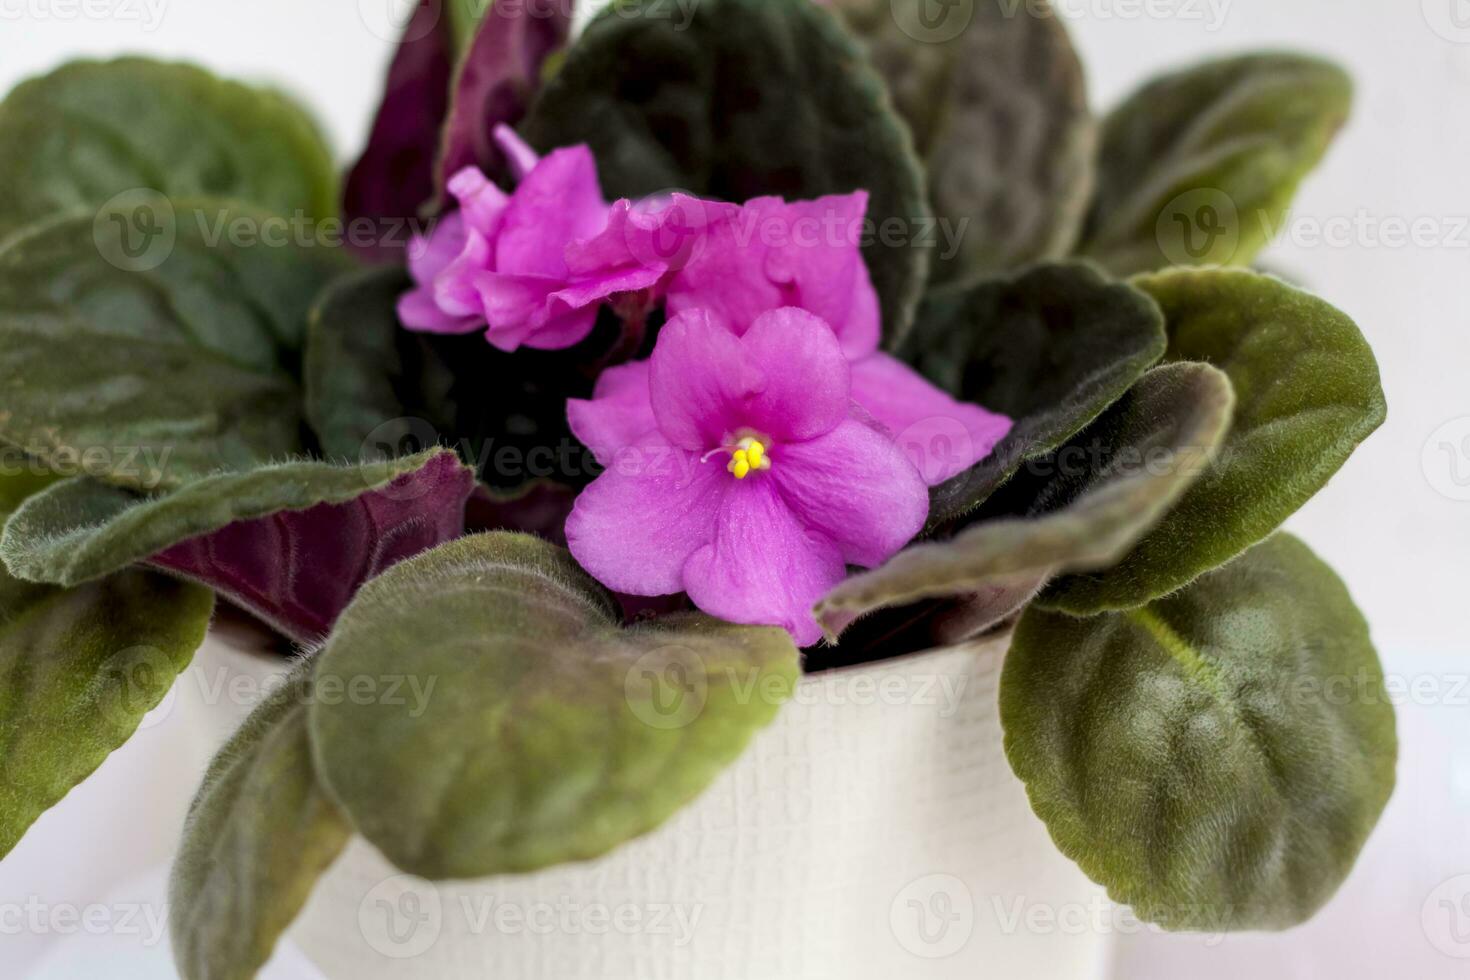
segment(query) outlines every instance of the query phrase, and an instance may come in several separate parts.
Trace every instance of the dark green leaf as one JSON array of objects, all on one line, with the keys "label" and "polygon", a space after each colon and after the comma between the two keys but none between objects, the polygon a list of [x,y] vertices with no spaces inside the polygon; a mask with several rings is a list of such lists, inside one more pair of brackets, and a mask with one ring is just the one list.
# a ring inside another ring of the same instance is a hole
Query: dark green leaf
[{"label": "dark green leaf", "polygon": [[1209,366],[1180,364],[1156,368],[1074,440],[1049,457],[1032,462],[1000,496],[1021,502],[1016,512],[971,525],[952,540],[915,544],[879,568],[848,579],[825,597],[815,612],[833,639],[855,618],[879,609],[930,599],[972,595],[957,611],[949,611],[941,628],[947,640],[958,641],[1013,614],[1057,571],[1106,567],[1127,552],[1196,478],[1227,429],[1233,400],[1227,376]]},{"label": "dark green leaf", "polygon": [[[214,602],[210,591],[154,574],[131,570],[83,587],[67,590],[18,581],[0,569],[0,857],[10,851],[37,817],[59,801],[133,734],[144,715],[161,701],[204,637]],[[51,483],[53,476],[0,475],[0,523],[24,500]]]},{"label": "dark green leaf", "polygon": [[213,760],[191,808],[170,883],[170,930],[177,967],[185,980],[249,980],[267,962],[279,938],[304,905],[318,878],[335,860],[350,838],[351,827],[316,781],[306,721],[307,706],[314,696],[308,669],[298,669],[281,688],[257,709]]},{"label": "dark green leaf", "polygon": [[1359,444],[1383,422],[1387,410],[1373,353],[1352,321],[1325,302],[1268,277],[1242,270],[1180,270],[1134,280],[1164,308],[1170,338],[1166,359],[1208,362],[1228,373],[1238,401],[1233,428],[1215,461],[1172,512],[1115,569],[1060,580],[1043,600],[1050,607],[1081,615],[1137,606],[1175,590],[1266,537],[1325,485]]},{"label": "dark green leaf", "polygon": [[515,489],[537,480],[553,479],[573,486],[587,484],[597,471],[591,456],[572,436],[566,422],[566,399],[590,397],[594,380],[586,352],[605,343],[601,329],[582,345],[567,351],[521,350],[509,355],[492,348],[481,335],[449,336],[410,332],[399,323],[394,304],[411,283],[400,269],[380,269],[345,276],[330,287],[313,312],[306,359],[307,413],[327,456],[349,460],[414,452],[436,443],[454,445],[486,482],[500,489]]},{"label": "dark green leaf", "polygon": [[1222,930],[1279,929],[1299,924],[1321,907],[1346,877],[1393,789],[1396,749],[1394,717],[1365,622],[1338,578],[1300,542],[1280,534],[1174,596],[1128,612],[1078,619],[1033,608],[1022,617],[1001,678],[1000,704],[1007,756],[1060,849],[1144,919],[1172,929]]},{"label": "dark green leaf", "polygon": [[513,533],[467,537],[397,566],[365,587],[341,619],[318,662],[317,685],[342,687],[359,677],[407,676],[408,699],[318,699],[309,718],[321,776],[361,833],[402,870],[437,880],[521,872],[595,856],[654,828],[705,788],[789,697],[798,673],[798,652],[780,629],[732,626],[699,616],[667,617],[656,624],[623,630],[611,599],[559,547]]},{"label": "dark green leaf", "polygon": [[57,484],[25,502],[5,527],[0,553],[11,573],[28,580],[69,586],[94,579],[143,561],[205,583],[300,641],[320,640],[362,583],[402,559],[462,534],[465,506],[474,486],[472,475],[450,451],[441,449],[416,456],[344,467],[307,460],[206,477],[165,494],[146,496],[80,476]]},{"label": "dark green leaf", "polygon": [[1161,313],[1149,297],[1128,285],[1112,282],[1093,267],[1079,263],[1040,265],[1013,277],[992,280],[971,287],[940,290],[927,297],[904,357],[932,381],[962,399],[1014,418],[1014,429],[985,460],[932,491],[930,526],[938,526],[973,510],[1018,470],[1024,461],[1046,455],[1074,435],[1123,394],[1160,356],[1166,346]]},{"label": "dark green leaf", "polygon": [[868,217],[874,232],[864,254],[880,299],[889,345],[896,345],[908,327],[925,280],[931,248],[922,235],[928,216],[922,173],[906,129],[890,108],[884,87],[855,42],[832,16],[808,0],[704,0],[676,13],[666,0],[625,0],[591,24],[534,105],[524,127],[527,138],[541,150],[587,142],[597,157],[605,193],[632,198],[674,189],[737,202],[766,194],[799,200],[866,189],[871,195]]},{"label": "dark green leaf", "polygon": [[1249,264],[1284,220],[1300,180],[1319,162],[1350,111],[1353,83],[1339,66],[1315,58],[1289,54],[1256,54],[1207,63],[1156,79],[1127,100],[1104,121],[1097,189],[1081,251],[1122,276],[1172,265]]},{"label": "dark green leaf", "polygon": [[[0,254],[0,439],[66,473],[82,472],[123,485],[153,490],[222,469],[245,469],[302,452],[300,397],[296,376],[309,305],[323,283],[343,266],[339,250],[312,243],[293,244],[291,228],[282,220],[220,202],[180,203],[175,207],[159,198],[155,206],[106,208],[49,222],[12,239]],[[155,235],[137,233],[145,214]]]},{"label": "dark green leaf", "polygon": [[33,222],[76,208],[92,212],[124,191],[146,190],[170,198],[214,197],[254,205],[274,213],[325,219],[336,213],[337,190],[332,155],[315,123],[295,102],[280,93],[224,81],[197,67],[128,58],[109,62],[76,62],[16,87],[0,107],[0,233],[0,240]]},{"label": "dark green leaf", "polygon": [[1013,0],[980,0],[930,8],[925,0],[838,0],[836,6],[864,42],[925,162],[932,208],[958,242],[942,239],[936,254],[935,279],[970,279],[1067,254],[1076,243],[1090,200],[1095,150],[1095,133],[1082,68],[1062,21],[1044,0],[1017,5]]}]

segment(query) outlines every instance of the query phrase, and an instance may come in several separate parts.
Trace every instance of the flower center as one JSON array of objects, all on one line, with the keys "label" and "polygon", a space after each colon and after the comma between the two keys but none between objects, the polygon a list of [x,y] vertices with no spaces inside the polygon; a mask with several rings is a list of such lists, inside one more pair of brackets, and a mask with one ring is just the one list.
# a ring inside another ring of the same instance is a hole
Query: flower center
[{"label": "flower center", "polygon": [[726,468],[738,479],[743,481],[751,472],[771,469],[771,460],[767,452],[767,444],[760,438],[749,436],[741,438],[729,449],[732,456]]}]

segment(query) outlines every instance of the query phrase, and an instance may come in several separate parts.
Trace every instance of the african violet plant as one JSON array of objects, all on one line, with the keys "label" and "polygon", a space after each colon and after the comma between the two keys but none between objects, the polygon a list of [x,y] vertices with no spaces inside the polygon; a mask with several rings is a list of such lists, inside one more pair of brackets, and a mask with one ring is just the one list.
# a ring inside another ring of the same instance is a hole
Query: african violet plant
[{"label": "african violet plant", "polygon": [[[1356,326],[1324,301],[1247,267],[1347,113],[1351,86],[1335,66],[1288,53],[1237,57],[1165,75],[1095,122],[1066,32],[1042,4],[979,3],[962,30],[944,30],[887,0],[702,0],[676,17],[652,0],[616,3],[572,42],[566,5],[503,2],[479,17],[425,0],[406,29],[368,145],[338,194],[330,150],[294,101],[186,66],[138,60],[74,64],[19,86],[0,107],[0,441],[4,441],[0,852],[129,736],[205,638],[216,593],[310,651],[219,755],[195,802],[174,876],[174,943],[185,977],[250,977],[351,835],[362,834],[402,870],[440,880],[518,872],[597,855],[656,826],[704,788],[774,714],[799,674],[998,635],[1011,637],[999,699],[1008,757],[1060,849],[1143,917],[1171,928],[1283,928],[1311,916],[1347,874],[1394,784],[1395,727],[1365,623],[1333,572],[1279,528],[1385,418],[1375,361]],[[418,716],[386,703],[310,696],[324,685],[402,672],[409,663],[441,692]],[[662,697],[676,672],[648,670],[646,691],[626,682],[633,664],[696,672],[703,708],[678,731],[641,724],[637,699]]]}]

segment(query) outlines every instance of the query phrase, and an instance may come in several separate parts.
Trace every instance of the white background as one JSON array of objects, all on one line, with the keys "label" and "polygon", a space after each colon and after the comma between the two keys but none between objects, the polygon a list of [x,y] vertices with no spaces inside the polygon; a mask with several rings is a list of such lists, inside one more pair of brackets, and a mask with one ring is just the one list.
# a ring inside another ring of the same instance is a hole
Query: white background
[{"label": "white background", "polygon": [[[1435,888],[1470,871],[1470,691],[1457,687],[1470,668],[1470,501],[1470,463],[1470,214],[1470,1],[1449,0],[1060,0],[1089,71],[1094,104],[1104,109],[1153,71],[1215,54],[1259,48],[1298,48],[1333,56],[1351,69],[1358,83],[1357,112],[1326,161],[1300,193],[1287,233],[1264,257],[1265,263],[1318,292],[1357,320],[1377,352],[1390,405],[1389,421],[1290,525],[1339,570],[1367,614],[1388,670],[1418,691],[1399,707],[1402,746],[1399,792],[1349,884],[1318,920],[1282,937],[1233,937],[1214,947],[1192,937],[1123,937],[1117,951],[1117,976],[1407,977],[1470,976],[1470,945],[1470,901],[1458,917],[1438,900],[1470,893],[1470,879]],[[365,136],[388,56],[386,0],[187,0],[0,0],[0,91],[75,56],[137,53],[194,60],[231,76],[280,83],[316,107],[345,163]],[[117,761],[46,817],[0,871],[0,903],[40,894],[81,904],[100,899],[106,883],[166,859],[182,813],[175,798],[141,799]],[[59,936],[0,935],[0,973],[20,976]],[[1434,243],[1392,245],[1393,225],[1428,218]],[[202,766],[210,746],[169,747],[187,769]],[[135,840],[143,820],[147,846],[108,846],[123,826]],[[1312,228],[1326,224],[1343,232],[1341,240],[1315,241]]]}]

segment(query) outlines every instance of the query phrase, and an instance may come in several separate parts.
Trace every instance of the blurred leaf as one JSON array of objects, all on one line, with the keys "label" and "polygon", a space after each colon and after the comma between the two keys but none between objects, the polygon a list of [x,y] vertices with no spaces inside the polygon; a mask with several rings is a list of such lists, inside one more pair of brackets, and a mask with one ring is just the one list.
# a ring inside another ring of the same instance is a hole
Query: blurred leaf
[{"label": "blurred leaf", "polygon": [[791,693],[799,671],[798,652],[782,629],[728,625],[700,616],[670,617],[646,626],[623,630],[611,599],[563,550],[526,535],[488,534],[465,538],[397,566],[365,587],[341,619],[318,660],[317,684],[340,684],[357,677],[403,676],[416,696],[395,703],[320,699],[311,709],[310,723],[321,774],[357,829],[402,870],[435,880],[531,871],[567,861],[590,859],[653,829],[701,792],[769,721]]},{"label": "blurred leaf", "polygon": [[1010,0],[988,0],[943,6],[937,18],[926,0],[837,0],[835,5],[864,42],[926,164],[931,203],[936,214],[959,239],[957,253],[946,257],[946,239],[935,252],[935,280],[969,279],[1068,254],[1076,242],[1091,199],[1096,139],[1082,67],[1061,19],[1045,0],[1018,5]]},{"label": "blurred leaf", "polygon": [[[84,472],[110,482],[145,489],[170,486],[223,469],[244,469],[302,452],[300,394],[296,378],[309,305],[322,284],[343,266],[341,251],[309,242],[294,244],[286,220],[220,202],[179,203],[176,208],[159,198],[152,204],[78,214],[33,227],[0,249],[0,438],[64,473]],[[144,216],[158,222],[140,244],[132,234]]]},{"label": "blurred leaf", "polygon": [[889,346],[896,346],[908,328],[925,281],[932,247],[919,240],[929,216],[921,169],[905,127],[889,107],[883,85],[856,43],[830,14],[807,0],[704,0],[676,13],[665,0],[622,0],[589,26],[531,109],[524,134],[540,150],[586,142],[597,157],[605,193],[635,198],[673,189],[739,203],[764,194],[803,200],[864,189],[871,195],[868,217],[874,233],[863,253],[880,300]]},{"label": "blurred leaf", "polygon": [[185,980],[250,980],[268,960],[279,938],[304,905],[318,878],[336,859],[351,837],[351,827],[316,782],[306,722],[307,706],[313,696],[308,667],[303,667],[256,709],[214,759],[193,802],[172,872],[169,900],[170,929],[176,965]]},{"label": "blurred leaf", "polygon": [[[464,167],[475,165],[495,179],[506,179],[510,175],[503,155],[493,140],[496,125],[519,123],[540,86],[545,60],[565,47],[570,29],[571,0],[522,0],[492,6],[482,14],[456,75],[437,168],[440,192],[450,177]],[[491,2],[487,0],[455,0],[456,5]]]},{"label": "blurred leaf", "polygon": [[[10,852],[34,821],[91,773],[133,734],[145,714],[160,703],[205,636],[214,597],[206,590],[159,575],[136,571],[123,572],[92,584],[69,590],[21,582],[0,570],[0,857]],[[54,477],[6,474],[0,477],[0,524],[27,498],[44,489]]]},{"label": "blurred leaf", "polygon": [[86,210],[90,215],[122,192],[145,190],[170,198],[216,197],[280,214],[322,220],[336,215],[337,187],[331,152],[313,119],[287,95],[227,81],[191,65],[126,58],[108,62],[77,61],[14,88],[0,109],[0,240],[32,223],[67,211]]},{"label": "blurred leaf", "polygon": [[420,0],[405,27],[391,63],[366,147],[347,177],[343,200],[344,218],[353,228],[371,220],[374,230],[366,242],[354,233],[351,244],[366,259],[385,261],[400,257],[409,242],[409,222],[419,216],[419,209],[434,197],[436,162],[443,126],[449,110],[451,81],[455,62],[455,48],[442,0]]},{"label": "blurred leaf", "polygon": [[1299,541],[1280,534],[1173,596],[1127,612],[1077,619],[1032,608],[1021,619],[1001,679],[1000,703],[1007,756],[1059,848],[1143,919],[1172,930],[1286,929],[1307,920],[1329,899],[1347,875],[1393,789],[1396,749],[1394,718],[1366,624],[1337,577]]},{"label": "blurred leaf", "polygon": [[1384,421],[1386,408],[1374,354],[1353,322],[1325,302],[1268,277],[1241,270],[1180,270],[1135,279],[1164,309],[1170,339],[1166,360],[1207,361],[1227,373],[1238,398],[1234,424],[1217,458],[1175,509],[1114,569],[1059,580],[1042,600],[1049,607],[1080,615],[1135,607],[1177,590],[1201,574],[1224,563],[1268,535],[1323,487],[1362,441]]},{"label": "blurred leaf", "polygon": [[1282,224],[1301,179],[1317,165],[1350,112],[1352,81],[1340,67],[1316,58],[1290,54],[1255,54],[1202,64],[1154,80],[1124,102],[1104,121],[1097,189],[1080,252],[1122,276],[1177,265],[1249,265]]}]

